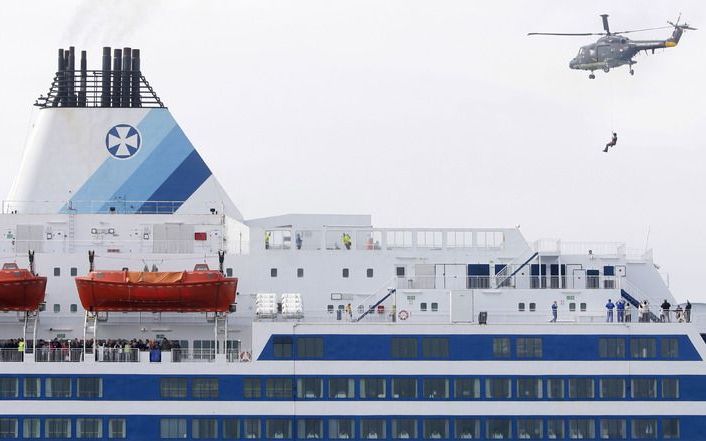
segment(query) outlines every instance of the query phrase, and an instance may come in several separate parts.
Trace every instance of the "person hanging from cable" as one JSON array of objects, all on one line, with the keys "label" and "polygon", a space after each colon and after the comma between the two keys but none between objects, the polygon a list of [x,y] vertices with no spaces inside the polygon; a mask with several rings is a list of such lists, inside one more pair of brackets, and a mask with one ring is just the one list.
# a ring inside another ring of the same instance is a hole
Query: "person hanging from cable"
[{"label": "person hanging from cable", "polygon": [[603,151],[604,152],[608,152],[608,151],[610,147],[614,147],[617,143],[618,138],[616,132],[613,132],[612,135],[611,141],[607,143]]}]

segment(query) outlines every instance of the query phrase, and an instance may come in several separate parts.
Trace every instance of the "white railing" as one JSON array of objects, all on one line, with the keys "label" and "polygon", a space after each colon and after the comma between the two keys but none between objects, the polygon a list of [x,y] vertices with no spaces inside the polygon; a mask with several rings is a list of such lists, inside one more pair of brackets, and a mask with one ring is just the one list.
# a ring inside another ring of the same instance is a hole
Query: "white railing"
[{"label": "white railing", "polygon": [[95,359],[99,362],[140,362],[140,351],[136,348],[112,348],[99,346],[95,352]]},{"label": "white railing", "polygon": [[0,351],[0,362],[22,362],[24,358],[24,352],[20,351],[16,348],[2,348]]},{"label": "white railing", "polygon": [[[25,254],[28,249],[43,253],[74,253],[83,250],[94,250],[100,253],[118,254],[123,253],[161,254],[168,253],[210,255],[216,255],[218,250],[223,248],[222,239],[199,241],[193,239],[175,240],[155,240],[151,238],[147,239],[116,239],[104,236],[93,240],[74,240],[62,235],[63,236],[34,240],[0,239],[0,254],[8,255]],[[234,244],[244,250],[249,250],[249,242],[244,241]]]},{"label": "white railing", "polygon": [[215,349],[192,349],[190,350],[185,348],[179,349],[172,348],[171,350],[172,362],[213,362],[215,359]]},{"label": "white railing", "polygon": [[[80,213],[109,214],[174,214],[186,201],[155,201],[133,200],[81,200],[77,201],[57,200],[35,201],[11,200],[2,200],[1,214],[55,214],[59,212],[66,214],[71,212]],[[204,201],[202,205],[202,214],[220,214],[223,204],[219,201]]]},{"label": "white railing", "polygon": [[613,289],[619,289],[625,278],[621,276],[587,276],[583,275],[579,278],[571,275],[559,276],[520,275],[510,276],[498,274],[491,276],[449,276],[445,275],[433,276],[414,276],[395,278],[395,287],[402,290],[418,290],[433,289],[454,290],[477,289]]},{"label": "white railing", "polygon": [[36,348],[34,356],[34,360],[37,362],[79,362],[83,360],[83,349],[79,348]]}]

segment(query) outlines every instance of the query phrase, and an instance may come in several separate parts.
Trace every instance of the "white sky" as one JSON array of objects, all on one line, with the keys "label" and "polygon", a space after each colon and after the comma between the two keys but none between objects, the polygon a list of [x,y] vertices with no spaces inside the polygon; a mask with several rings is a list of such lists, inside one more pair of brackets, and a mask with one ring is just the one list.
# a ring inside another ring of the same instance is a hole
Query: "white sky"
[{"label": "white sky", "polygon": [[[677,48],[639,58],[632,78],[624,67],[589,82],[586,73],[568,70],[568,62],[591,37],[526,37],[529,31],[601,32],[600,13],[609,13],[613,30],[661,26],[681,13],[690,24],[706,29],[706,4],[703,0],[683,1],[437,1],[149,1],[117,1],[7,2],[0,13],[0,129],[1,133],[0,193],[7,193],[19,163],[35,98],[47,91],[56,65],[56,48],[72,45],[89,51],[89,68],[99,69],[102,45],[140,47],[143,71],[246,218],[297,212],[371,213],[377,227],[490,227],[519,225],[528,240],[555,236],[566,240],[625,241],[633,248],[644,248],[650,228],[649,242],[678,299],[706,300],[703,280],[706,213],[703,193],[706,182],[704,79],[706,75],[706,30],[687,32]],[[619,145],[607,155],[600,151],[613,128],[619,133]],[[667,38],[669,29],[633,34],[634,38]]]}]

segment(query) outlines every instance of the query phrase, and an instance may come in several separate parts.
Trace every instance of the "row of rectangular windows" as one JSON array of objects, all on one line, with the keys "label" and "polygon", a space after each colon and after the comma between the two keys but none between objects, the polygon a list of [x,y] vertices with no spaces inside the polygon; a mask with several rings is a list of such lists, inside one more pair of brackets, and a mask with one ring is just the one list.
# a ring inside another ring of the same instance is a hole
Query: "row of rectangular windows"
[{"label": "row of rectangular windows", "polygon": [[[676,418],[636,418],[629,420],[622,418],[581,419],[503,418],[492,418],[484,422],[476,418],[422,418],[397,418],[387,419],[374,417],[360,419],[357,424],[353,418],[299,418],[294,421],[284,418],[246,418],[242,419],[230,418],[222,420],[222,439],[323,439],[421,439],[514,439],[544,439],[545,434],[550,439],[627,439],[629,426],[631,439],[659,439],[680,439],[680,420]],[[200,418],[191,420],[191,439],[219,439],[219,420],[215,418]],[[160,439],[188,438],[187,418],[162,418],[160,422]]]},{"label": "row of rectangular windows", "polygon": [[[370,377],[358,379],[342,377],[327,378],[315,377],[293,378],[265,378],[265,380],[258,378],[245,378],[243,382],[243,397],[247,399],[271,398],[280,399],[324,399],[353,399],[357,397],[365,399],[481,399],[481,378],[434,378],[394,377],[389,380],[381,377]],[[629,380],[617,377],[596,379],[590,378],[549,378],[529,377],[517,378],[513,389],[513,378],[485,378],[484,398],[493,399],[510,399],[514,397],[522,399],[595,399],[621,399],[629,397],[633,399],[679,399],[679,378],[633,378]],[[192,378],[170,377],[160,379],[160,397],[172,399],[218,399],[220,395],[219,378]],[[73,382],[69,377],[51,377],[44,380],[44,398],[73,398]],[[97,399],[103,397],[103,378],[81,377],[76,380],[76,398]],[[0,398],[16,398],[20,395],[18,378],[6,377],[0,379]],[[41,398],[41,378],[23,378],[23,397],[28,398]]]},{"label": "row of rectangular windows", "polygon": [[[104,428],[103,418],[77,418],[74,426],[70,418],[45,418],[43,426],[43,438],[64,439],[72,437],[90,439],[103,438]],[[0,418],[0,439],[22,438],[29,439],[42,437],[42,426],[40,418],[25,418],[20,421],[16,418]],[[107,428],[108,438],[119,439],[126,439],[126,420],[122,418],[109,418]],[[23,432],[20,434],[20,427]]]},{"label": "row of rectangular windows", "polygon": [[[364,275],[368,278],[374,278],[374,268],[367,268]],[[270,268],[270,278],[274,278],[278,277],[278,268]],[[350,274],[350,268],[342,268],[342,278],[349,278]],[[296,274],[297,278],[304,278],[304,268],[297,268]]]},{"label": "row of rectangular windows", "polygon": [[[538,377],[510,378],[486,378],[484,382],[484,390],[480,390],[482,382],[480,378],[427,378],[419,380],[414,377],[394,377],[390,379],[372,377],[359,379],[356,392],[356,379],[336,377],[327,379],[320,377],[305,377],[294,380],[290,378],[266,378],[263,385],[263,378],[245,378],[243,384],[243,397],[247,399],[271,398],[276,399],[291,399],[295,397],[299,399],[354,399],[358,397],[362,399],[459,399],[463,400],[484,398],[493,399],[566,399],[623,399],[628,397],[634,399],[679,399],[679,378],[673,378],[633,378],[629,380],[622,378],[555,378],[543,379]],[[185,398],[185,378],[183,394],[180,398]]]},{"label": "row of rectangular windows", "polygon": [[[390,353],[392,359],[414,359],[419,358],[419,339],[415,337],[392,337],[391,342]],[[421,337],[421,358],[438,359],[449,359],[449,339],[445,337]],[[541,337],[518,337],[515,342],[515,357],[525,359],[538,359],[543,357],[543,341]],[[644,359],[657,358],[657,339],[653,337],[631,337],[629,341],[630,345],[630,357],[636,359]],[[297,359],[312,358],[324,358],[324,337],[297,337]],[[618,337],[599,338],[598,354],[600,358],[626,358],[626,339]],[[274,357],[279,358],[291,358],[293,353],[293,338],[288,336],[274,337]],[[508,358],[512,357],[511,339],[507,337],[497,337],[492,339],[492,353],[494,358]],[[660,352],[661,358],[673,359],[679,357],[679,342],[677,338],[660,338]]]}]

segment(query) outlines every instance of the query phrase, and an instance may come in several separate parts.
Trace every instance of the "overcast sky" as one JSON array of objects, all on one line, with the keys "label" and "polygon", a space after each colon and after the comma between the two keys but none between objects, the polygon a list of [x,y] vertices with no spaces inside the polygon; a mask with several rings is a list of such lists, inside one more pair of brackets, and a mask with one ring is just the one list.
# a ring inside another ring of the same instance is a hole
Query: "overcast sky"
[{"label": "overcast sky", "polygon": [[[609,13],[613,30],[661,26],[681,13],[690,24],[706,29],[705,1],[623,1],[329,1],[118,1],[7,2],[0,13],[0,124],[3,159],[0,163],[0,193],[7,194],[20,161],[35,98],[47,91],[56,66],[56,48],[72,45],[89,51],[89,68],[99,69],[101,46],[141,48],[144,73],[247,219],[292,212],[371,213],[376,227],[494,227],[519,225],[527,239],[552,238],[586,241],[622,241],[634,248],[654,247],[656,261],[667,275],[676,298],[706,301],[704,282],[706,231],[704,192],[706,181],[705,31],[687,32],[676,48],[639,58],[632,78],[624,67],[590,81],[586,73],[568,69],[568,62],[591,37],[526,37],[529,31],[601,32],[600,13]],[[607,155],[600,151],[614,129],[619,135],[619,145]],[[636,38],[667,38],[669,29],[632,34]]]}]

